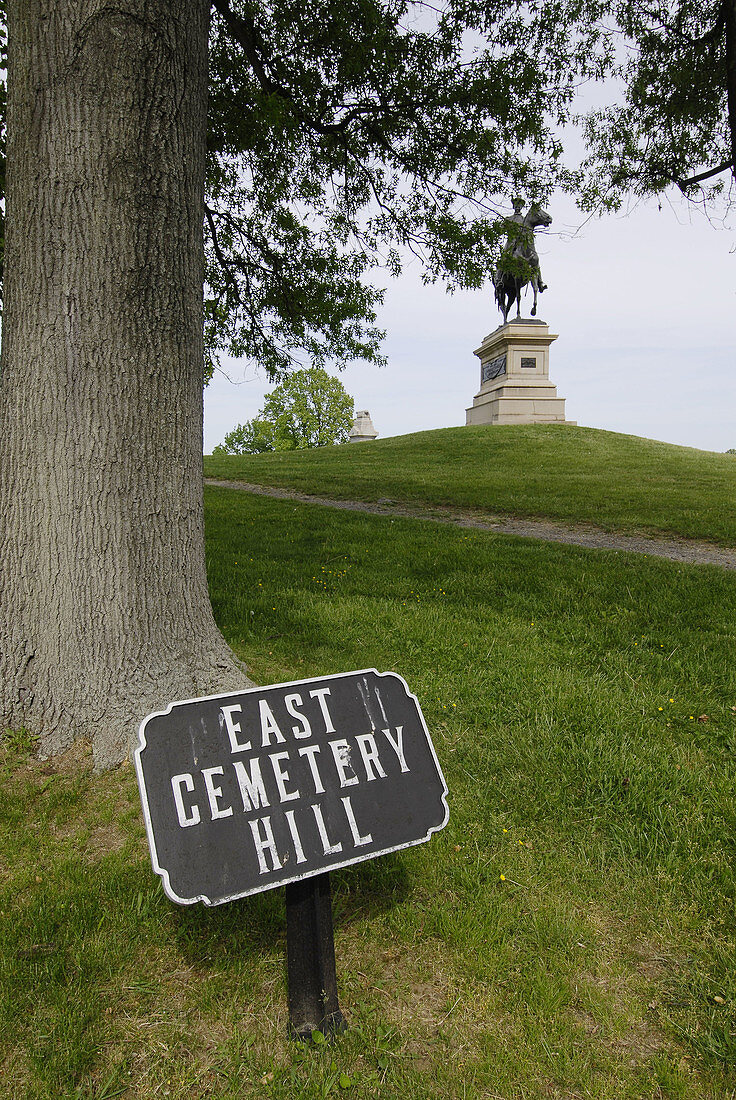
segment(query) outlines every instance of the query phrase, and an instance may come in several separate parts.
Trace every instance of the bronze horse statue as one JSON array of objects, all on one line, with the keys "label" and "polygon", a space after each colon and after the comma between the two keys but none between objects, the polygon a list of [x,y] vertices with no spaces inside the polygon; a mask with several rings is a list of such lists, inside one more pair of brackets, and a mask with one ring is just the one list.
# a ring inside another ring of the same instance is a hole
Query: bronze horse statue
[{"label": "bronze horse statue", "polygon": [[540,263],[534,240],[534,230],[539,227],[548,227],[552,222],[551,216],[537,203],[533,203],[524,218],[520,213],[520,205],[517,199],[514,204],[517,213],[507,221],[515,223],[518,228],[510,229],[507,245],[500,257],[499,266],[493,274],[496,302],[503,316],[503,323],[507,324],[507,316],[513,302],[517,304],[517,317],[520,317],[521,294],[526,285],[531,285],[535,294],[531,315],[536,316],[538,296],[546,287],[541,278]]}]

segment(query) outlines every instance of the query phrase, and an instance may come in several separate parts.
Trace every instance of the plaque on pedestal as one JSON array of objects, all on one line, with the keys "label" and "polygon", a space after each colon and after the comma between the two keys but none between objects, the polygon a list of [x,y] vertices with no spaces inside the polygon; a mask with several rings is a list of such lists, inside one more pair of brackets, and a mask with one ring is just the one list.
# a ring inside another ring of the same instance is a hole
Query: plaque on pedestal
[{"label": "plaque on pedestal", "polygon": [[556,386],[549,381],[549,348],[558,335],[550,333],[546,321],[518,318],[501,326],[488,336],[474,353],[480,360],[480,388],[473,400],[473,405],[466,410],[466,424],[574,423],[565,419],[565,398],[558,398]]}]

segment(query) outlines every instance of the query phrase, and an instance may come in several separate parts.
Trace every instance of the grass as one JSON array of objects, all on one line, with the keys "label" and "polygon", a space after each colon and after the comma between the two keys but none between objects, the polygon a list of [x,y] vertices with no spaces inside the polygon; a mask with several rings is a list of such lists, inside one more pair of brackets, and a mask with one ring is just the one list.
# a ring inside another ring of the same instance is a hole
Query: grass
[{"label": "grass", "polygon": [[209,576],[216,617],[234,648],[247,658],[255,681],[267,683],[372,666],[400,671],[421,702],[450,790],[451,823],[429,843],[333,875],[339,995],[351,1029],[334,1043],[297,1046],[287,1040],[282,890],[214,909],[174,907],[151,872],[132,767],[95,777],[83,754],[55,763],[34,759],[32,737],[19,731],[2,743],[0,829],[0,1077],[7,1100],[112,1100],[353,1097],[454,1100],[576,1100],[713,1100],[736,1095],[736,960],[734,956],[734,848],[736,757],[736,577],[724,571],[501,537],[412,521],[343,513],[211,488],[207,494]]},{"label": "grass", "polygon": [[426,506],[450,506],[485,513],[539,516],[569,522],[589,522],[607,529],[672,534],[736,546],[736,458],[600,430],[559,425],[523,425],[442,429],[355,445],[251,456],[205,456],[206,476],[285,487],[347,499],[374,501],[380,498]]}]

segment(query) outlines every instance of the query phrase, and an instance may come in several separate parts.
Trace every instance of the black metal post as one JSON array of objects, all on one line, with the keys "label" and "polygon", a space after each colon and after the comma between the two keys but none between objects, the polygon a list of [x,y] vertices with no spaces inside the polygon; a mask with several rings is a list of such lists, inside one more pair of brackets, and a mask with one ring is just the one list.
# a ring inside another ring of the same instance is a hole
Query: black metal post
[{"label": "black metal post", "polygon": [[287,928],[287,959],[289,1026],[290,1036],[297,1038],[308,1038],[315,1029],[327,1034],[345,1031],[346,1024],[338,1003],[329,872],[286,885],[285,889]]}]

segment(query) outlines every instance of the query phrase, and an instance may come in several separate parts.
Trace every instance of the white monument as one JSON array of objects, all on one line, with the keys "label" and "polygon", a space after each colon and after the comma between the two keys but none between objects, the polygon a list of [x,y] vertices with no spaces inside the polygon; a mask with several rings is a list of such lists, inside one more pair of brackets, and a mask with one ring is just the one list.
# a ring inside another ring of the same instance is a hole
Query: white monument
[{"label": "white monument", "polygon": [[378,436],[378,432],[374,428],[369,412],[366,410],[356,412],[352,427],[349,436],[349,442],[353,443],[356,442],[373,440]]},{"label": "white monument", "polygon": [[549,348],[558,335],[550,333],[547,322],[518,317],[500,326],[488,336],[474,353],[480,360],[480,388],[473,400],[473,405],[466,410],[466,425],[481,424],[576,423],[565,419],[565,399],[557,396],[557,387],[549,380]]}]

